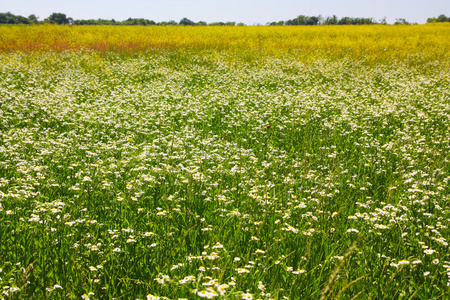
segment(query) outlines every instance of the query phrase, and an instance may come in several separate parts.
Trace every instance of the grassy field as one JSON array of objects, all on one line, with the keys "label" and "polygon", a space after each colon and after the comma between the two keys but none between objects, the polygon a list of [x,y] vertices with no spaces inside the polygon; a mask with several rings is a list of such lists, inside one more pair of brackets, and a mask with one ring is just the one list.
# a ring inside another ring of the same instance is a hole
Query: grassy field
[{"label": "grassy field", "polygon": [[0,28],[0,299],[380,299],[448,299],[450,281],[450,196],[450,53],[450,25],[415,26],[245,27],[241,28],[10,26]]}]

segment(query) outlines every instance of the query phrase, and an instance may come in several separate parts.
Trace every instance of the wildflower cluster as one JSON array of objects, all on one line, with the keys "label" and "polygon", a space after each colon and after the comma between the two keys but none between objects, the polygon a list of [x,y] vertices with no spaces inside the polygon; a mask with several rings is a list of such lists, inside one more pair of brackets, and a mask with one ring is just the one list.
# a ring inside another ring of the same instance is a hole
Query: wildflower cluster
[{"label": "wildflower cluster", "polygon": [[350,298],[359,293],[368,293],[370,298],[416,297],[426,299],[441,297],[449,282],[449,232],[450,66],[447,60],[421,59],[420,52],[408,59],[370,64],[365,59],[319,59],[304,64],[296,52],[284,57],[241,50],[239,59],[234,51],[184,52],[179,49],[124,55],[83,50],[78,52],[9,53],[0,55],[0,297],[36,299],[85,298],[189,299],[194,297],[252,299],[309,298],[320,294],[330,298]]}]

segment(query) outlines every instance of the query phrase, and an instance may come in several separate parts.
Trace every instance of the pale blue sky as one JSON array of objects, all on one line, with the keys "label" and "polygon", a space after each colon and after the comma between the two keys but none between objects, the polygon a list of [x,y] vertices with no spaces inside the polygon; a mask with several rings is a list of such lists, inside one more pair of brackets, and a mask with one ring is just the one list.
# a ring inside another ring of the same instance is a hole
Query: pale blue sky
[{"label": "pale blue sky", "polygon": [[107,19],[124,20],[130,18],[146,18],[157,22],[173,20],[178,21],[184,17],[196,22],[201,21],[211,22],[228,21],[242,22],[248,25],[258,24],[264,24],[268,22],[292,19],[300,15],[316,16],[320,14],[324,17],[334,15],[341,17],[372,17],[379,20],[386,16],[388,23],[394,23],[396,18],[404,18],[410,22],[425,23],[428,17],[436,17],[441,14],[450,15],[450,0],[296,0],[219,0],[166,0],[162,1],[152,0],[129,0],[125,1],[113,0],[0,0],[0,12],[9,12],[27,17],[31,14],[36,14],[42,20],[54,12],[60,12],[75,19]]}]

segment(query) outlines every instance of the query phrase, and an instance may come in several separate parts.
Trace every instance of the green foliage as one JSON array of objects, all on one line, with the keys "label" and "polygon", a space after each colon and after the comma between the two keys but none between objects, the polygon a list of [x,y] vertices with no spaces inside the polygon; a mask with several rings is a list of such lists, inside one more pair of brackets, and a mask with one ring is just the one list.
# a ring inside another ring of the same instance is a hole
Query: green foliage
[{"label": "green foliage", "polygon": [[179,25],[188,26],[196,25],[194,24],[196,23],[186,18],[184,18],[180,20]]},{"label": "green foliage", "polygon": [[320,15],[318,16],[309,16],[301,15],[296,18],[291,20],[269,23],[269,25],[355,25],[374,24],[378,23],[372,18],[356,18],[344,17],[339,19],[334,15],[330,17],[325,18]]},{"label": "green foliage", "polygon": [[60,13],[52,13],[48,18],[43,21],[52,24],[65,25],[70,23],[71,22],[71,18],[67,18],[66,14]]},{"label": "green foliage", "polygon": [[[181,19],[179,23],[173,20],[166,22],[158,22],[142,18],[132,18],[122,21],[100,19],[78,20],[74,20],[61,13],[54,13],[47,18],[42,22],[65,25],[65,24],[84,25],[139,25],[143,26],[158,25],[175,25],[192,26],[196,25],[227,26],[244,26],[244,23],[228,22],[213,22],[209,24],[203,21],[195,22],[185,18]],[[361,18],[343,17],[339,19],[336,15],[326,17],[320,16],[310,16],[301,15],[291,20],[272,22],[267,23],[267,25],[277,26],[290,25],[352,25],[379,24],[374,18]],[[0,24],[35,24],[40,23],[35,15],[31,15],[27,18],[22,16],[17,16],[9,12],[5,13],[0,13]],[[426,23],[439,22],[449,22],[450,18],[443,14],[438,17],[428,18]],[[410,24],[404,18],[397,18],[395,24]],[[380,21],[380,24],[386,24],[385,18]]]},{"label": "green foliage", "polygon": [[30,24],[30,20],[22,16],[17,16],[9,12],[5,13],[0,13],[0,24]]},{"label": "green foliage", "polygon": [[436,17],[430,18],[427,19],[427,23],[444,22],[450,22],[450,17],[447,17],[443,14],[439,15],[436,19]]},{"label": "green foliage", "polygon": [[396,61],[385,64],[348,59],[316,60],[305,65],[294,55],[275,58],[256,51],[238,55],[227,52],[164,51],[132,55],[102,54],[93,51],[0,54],[0,226],[0,294],[6,299],[129,299],[180,298],[197,299],[201,297],[233,299],[349,299],[359,296],[365,299],[438,299],[448,297],[450,261],[448,246],[450,235],[450,168],[448,152],[450,145],[450,70],[448,61]]},{"label": "green foliage", "polygon": [[410,25],[410,23],[403,18],[397,18],[395,23],[393,24],[396,25]]},{"label": "green foliage", "polygon": [[[76,20],[69,18],[64,13],[54,13],[47,18],[43,22],[63,25],[67,24],[82,25],[139,25],[143,26],[156,25],[181,25],[185,26],[202,25],[208,25],[206,22],[200,21],[196,23],[186,18],[181,19],[179,23],[174,21],[164,22],[156,22],[151,20],[140,18],[130,18],[124,21],[117,21],[113,19],[109,20],[102,19]],[[300,15],[293,19],[284,21],[272,22],[267,23],[267,25],[275,26],[292,25],[352,25],[379,24],[374,18],[359,18],[345,17],[339,18],[335,15],[324,18],[323,16],[310,16]],[[37,16],[33,14],[28,17],[18,16],[8,12],[6,13],[0,13],[0,24],[36,24],[40,23]],[[450,22],[450,18],[442,14],[440,16],[427,19],[427,23],[442,22]],[[244,26],[244,23],[228,22],[212,22],[209,25],[214,26]],[[409,22],[402,18],[397,18],[395,24],[409,24]],[[386,24],[385,18],[380,21],[380,24]]]}]

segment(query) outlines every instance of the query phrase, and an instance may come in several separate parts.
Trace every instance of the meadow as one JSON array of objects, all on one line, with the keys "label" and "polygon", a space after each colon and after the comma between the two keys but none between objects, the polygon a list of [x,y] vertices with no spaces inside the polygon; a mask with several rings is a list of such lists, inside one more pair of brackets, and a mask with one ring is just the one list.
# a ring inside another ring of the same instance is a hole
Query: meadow
[{"label": "meadow", "polygon": [[450,26],[443,23],[416,26],[212,27],[0,26],[0,299],[417,299],[447,299],[450,294],[450,229]]}]

